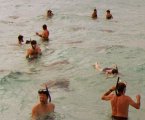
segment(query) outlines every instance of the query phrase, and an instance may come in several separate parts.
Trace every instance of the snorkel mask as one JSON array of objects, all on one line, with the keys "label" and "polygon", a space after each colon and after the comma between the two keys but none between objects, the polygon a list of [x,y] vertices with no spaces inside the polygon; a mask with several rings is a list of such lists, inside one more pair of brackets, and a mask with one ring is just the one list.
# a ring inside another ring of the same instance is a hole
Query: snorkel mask
[{"label": "snorkel mask", "polygon": [[51,102],[51,97],[47,86],[46,85],[46,89],[40,89],[38,92],[38,94],[44,94],[49,98],[49,102]]}]

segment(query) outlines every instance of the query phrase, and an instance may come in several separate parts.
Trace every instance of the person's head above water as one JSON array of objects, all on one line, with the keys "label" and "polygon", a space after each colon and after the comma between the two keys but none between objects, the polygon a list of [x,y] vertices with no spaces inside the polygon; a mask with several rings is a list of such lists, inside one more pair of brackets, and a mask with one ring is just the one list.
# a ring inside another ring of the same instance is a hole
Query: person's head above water
[{"label": "person's head above water", "polygon": [[49,102],[51,102],[51,97],[47,87],[45,88],[47,89],[40,89],[38,92],[39,95],[42,94],[46,95],[48,100],[49,97]]},{"label": "person's head above water", "polygon": [[112,72],[112,74],[118,74],[118,69],[113,69]]},{"label": "person's head above water", "polygon": [[110,13],[110,10],[105,11],[108,13]]},{"label": "person's head above water", "polygon": [[21,44],[23,41],[23,37],[24,36],[20,35],[18,37],[19,44]]},{"label": "person's head above water", "polygon": [[119,72],[118,73],[118,68],[116,64],[115,64],[112,70],[112,74],[118,74]]},{"label": "person's head above water", "polygon": [[47,29],[47,25],[45,24],[42,26],[44,31],[45,30]]},{"label": "person's head above water", "polygon": [[31,43],[31,45],[36,45],[37,44],[36,40],[32,40]]}]

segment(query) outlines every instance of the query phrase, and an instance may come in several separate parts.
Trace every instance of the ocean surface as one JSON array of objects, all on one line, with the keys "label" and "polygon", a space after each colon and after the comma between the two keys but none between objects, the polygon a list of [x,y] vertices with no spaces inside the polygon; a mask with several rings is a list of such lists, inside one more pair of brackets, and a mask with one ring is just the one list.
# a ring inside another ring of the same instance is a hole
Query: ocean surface
[{"label": "ocean surface", "polygon": [[[145,46],[145,0],[63,0],[0,0],[0,64],[0,120],[30,120],[32,107],[39,101],[37,91],[46,83],[49,87],[50,93],[52,97],[52,102],[55,104],[56,120],[111,120],[111,109],[110,102],[102,101],[101,96],[111,87],[116,84],[117,78],[106,78],[103,74],[95,70],[92,65],[98,62],[103,67],[111,67],[114,63],[118,65],[121,80],[128,82],[126,94],[130,96],[135,100],[137,94],[141,94],[141,107],[139,111],[130,106],[129,111],[129,120],[145,120],[145,106]],[[42,49],[42,56],[36,60],[30,61],[25,59],[26,50],[31,46],[29,45],[18,45],[17,37],[20,33],[24,36],[24,40],[35,39]],[[43,23],[47,25],[50,32],[50,39],[49,43],[41,42],[41,39],[34,33],[42,30]],[[110,9],[113,16],[113,20],[105,20],[106,9]],[[98,14],[98,19],[94,21],[91,17],[94,8],[97,8]],[[54,16],[51,18],[46,18],[46,11],[49,9],[53,10]]]}]

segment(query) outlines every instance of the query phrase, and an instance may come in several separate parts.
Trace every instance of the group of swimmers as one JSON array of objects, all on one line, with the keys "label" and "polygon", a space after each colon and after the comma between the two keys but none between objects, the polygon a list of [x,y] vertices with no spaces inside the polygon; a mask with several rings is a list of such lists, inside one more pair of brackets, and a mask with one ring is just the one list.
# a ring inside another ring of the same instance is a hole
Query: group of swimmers
[{"label": "group of swimmers", "polygon": [[[32,110],[32,120],[36,120],[43,119],[43,115],[45,117],[48,117],[47,113],[53,113],[55,108],[55,106],[52,102],[51,104],[51,97],[49,91],[47,87],[47,84],[45,89],[41,89],[38,91],[39,99],[40,102],[33,107]],[[24,43],[24,37],[23,35],[19,35],[18,38],[18,44],[20,45],[27,44],[31,44],[31,47],[27,49],[26,56],[27,59],[34,59],[39,57],[42,53],[42,52],[39,46],[38,45],[36,40],[26,40]],[[36,32],[36,35],[40,37],[43,42],[49,42],[49,32],[47,28],[47,26],[45,23],[42,27],[43,31],[41,32]],[[48,10],[46,16],[50,18],[51,17],[54,15],[51,10]],[[49,98],[49,102],[48,100]],[[50,115],[49,116],[50,118]]]},{"label": "group of swimmers", "polygon": [[[136,98],[136,102],[130,97],[126,95],[125,96],[126,88],[126,83],[122,82],[119,81],[119,77],[118,76],[117,84],[114,86],[113,86],[106,92],[102,95],[101,99],[106,101],[110,100],[112,109],[112,120],[128,120],[128,116],[129,106],[130,105],[137,109],[141,108],[140,107],[140,99],[141,99],[140,95],[137,95]],[[46,115],[46,117],[48,113],[52,113],[54,112],[55,106],[51,101],[51,97],[48,89],[46,84],[45,88],[46,87],[45,89],[41,89],[38,91],[39,99],[39,103],[36,104],[32,109],[32,120],[36,120]],[[25,44],[31,44],[31,49],[30,47],[27,51],[26,58],[37,58],[37,56],[42,54],[40,47],[37,44],[36,40],[26,40]],[[97,62],[94,66],[96,70],[101,72],[105,73],[107,78],[111,76],[115,77],[116,76],[120,73],[119,72],[117,65],[113,65],[113,67],[101,68],[101,67]],[[36,32],[36,35],[40,37],[41,37],[42,41],[49,41],[49,32],[47,28],[47,25],[44,24],[42,27],[43,28],[43,32],[42,33]],[[18,42],[21,46],[24,42],[23,37],[24,36],[20,35],[18,37]],[[106,13],[106,19],[112,19],[113,17],[109,10],[107,10]],[[94,11],[92,15],[92,18],[96,19],[98,17],[97,15],[97,11],[95,8]],[[47,17],[51,17],[54,15],[51,10],[48,10],[47,13]],[[48,100],[49,98],[49,102]],[[113,93],[114,92],[116,93]]]},{"label": "group of swimmers", "polygon": [[[35,40],[26,40],[25,44],[31,44],[31,48],[28,49],[26,54],[26,58],[31,59],[36,58],[40,55],[42,54],[40,47],[37,45],[37,41]],[[42,33],[36,32],[36,35],[40,37],[41,37],[42,41],[49,41],[49,32],[47,28],[47,26],[45,23],[42,27],[43,29]],[[19,35],[18,38],[18,44],[20,45],[24,44],[24,42],[23,37],[24,39],[23,35]]]},{"label": "group of swimmers", "polygon": [[[109,19],[107,20],[112,19],[113,19],[113,17],[109,9],[108,11],[107,9],[106,14],[106,19]],[[97,9],[94,9],[94,10],[91,17],[94,19],[97,19],[98,17],[97,13]]]}]

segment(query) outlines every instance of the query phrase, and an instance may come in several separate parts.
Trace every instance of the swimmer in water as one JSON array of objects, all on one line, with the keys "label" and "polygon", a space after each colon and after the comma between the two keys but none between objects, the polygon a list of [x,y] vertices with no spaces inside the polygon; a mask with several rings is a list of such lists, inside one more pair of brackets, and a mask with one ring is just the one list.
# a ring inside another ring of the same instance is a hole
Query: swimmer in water
[{"label": "swimmer in water", "polygon": [[51,18],[54,14],[53,14],[51,10],[48,10],[47,13],[47,17]]},{"label": "swimmer in water", "polygon": [[114,77],[119,74],[117,65],[116,65],[113,67],[107,67],[102,69],[98,63],[94,64],[96,65],[93,65],[96,70],[101,72],[105,73],[107,78],[111,76],[112,77]]},{"label": "swimmer in water", "polygon": [[[23,45],[24,43],[24,39],[23,41],[24,36],[23,35],[19,35],[18,38],[18,43],[19,45]],[[25,44],[27,44],[31,43],[31,38],[30,40],[26,40]]]},{"label": "swimmer in water", "polygon": [[45,24],[41,27],[43,28],[43,32],[41,33],[36,32],[36,36],[37,35],[42,38],[42,41],[49,41],[49,32],[47,28],[47,25]]},{"label": "swimmer in water", "polygon": [[39,55],[43,54],[41,52],[41,50],[37,44],[38,43],[34,40],[32,40],[31,43],[31,49],[30,47],[27,51],[26,58],[31,58],[29,59],[33,58],[37,58]]},{"label": "swimmer in water", "polygon": [[18,44],[21,45],[23,44],[24,40],[23,39],[23,35],[19,35],[18,38]]},{"label": "swimmer in water", "polygon": [[[126,95],[125,96],[126,88],[126,84],[123,82],[119,82],[119,78],[118,78],[116,86],[114,86],[107,91],[107,92],[103,94],[101,99],[107,101],[111,100],[110,101],[112,109],[112,120],[128,120],[128,115],[129,107],[130,105],[135,108],[138,109],[140,109],[140,99],[141,99],[140,95],[137,95],[136,97],[136,101],[132,100],[132,98]],[[111,92],[115,91],[115,94]]]},{"label": "swimmer in water", "polygon": [[97,10],[95,8],[92,14],[92,18],[94,19],[97,19]]},{"label": "swimmer in water", "polygon": [[[33,107],[32,110],[32,120],[36,120],[42,117],[49,115],[50,113],[54,113],[55,106],[52,102],[51,104],[51,97],[47,87],[45,88],[47,89],[40,89],[38,92],[40,102]],[[49,98],[49,103],[48,101]]]},{"label": "swimmer in water", "polygon": [[110,14],[110,10],[107,10],[106,13],[106,19],[109,19],[107,20],[112,19],[113,19],[113,17],[111,13]]}]

